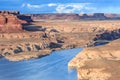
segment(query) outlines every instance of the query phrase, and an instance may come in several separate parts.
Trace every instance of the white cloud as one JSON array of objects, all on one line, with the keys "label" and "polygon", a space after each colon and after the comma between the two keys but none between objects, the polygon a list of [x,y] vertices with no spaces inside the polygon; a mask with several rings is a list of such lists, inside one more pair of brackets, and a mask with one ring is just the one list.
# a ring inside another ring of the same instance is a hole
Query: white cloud
[{"label": "white cloud", "polygon": [[26,7],[30,9],[34,9],[32,10],[36,9],[35,10],[39,9],[39,10],[47,7],[48,9],[49,10],[52,6],[53,8],[52,7],[53,11],[50,12],[61,13],[77,13],[75,12],[79,13],[83,13],[87,11],[91,12],[89,11],[95,11],[96,9],[94,6],[93,8],[91,4],[93,3],[66,3],[68,4],[54,3],[45,4],[37,5],[28,3],[24,3],[20,6],[22,7]]},{"label": "white cloud", "polygon": [[86,10],[96,10],[96,7],[85,7]]},{"label": "white cloud", "polygon": [[81,10],[83,7],[83,5],[70,4],[59,4],[56,9],[57,12],[60,13],[72,13],[76,10]]},{"label": "white cloud", "polygon": [[20,6],[23,7],[27,6],[29,8],[38,8],[49,7],[53,7],[58,5],[54,3],[45,4],[39,5],[37,5],[28,3],[26,4],[24,3]]},{"label": "white cloud", "polygon": [[21,6],[21,7],[25,7],[26,4],[24,2]]},{"label": "white cloud", "polygon": [[41,8],[45,6],[43,5],[32,5],[28,3],[27,6],[29,8]]},{"label": "white cloud", "polygon": [[48,7],[53,7],[58,5],[54,3],[50,3],[49,2]]},{"label": "white cloud", "polygon": [[88,6],[91,4],[89,3],[71,3],[69,4],[59,4],[56,8],[56,12],[61,13],[73,13],[77,11],[78,12],[82,12],[83,13],[82,9],[83,10],[95,10],[96,8]]}]

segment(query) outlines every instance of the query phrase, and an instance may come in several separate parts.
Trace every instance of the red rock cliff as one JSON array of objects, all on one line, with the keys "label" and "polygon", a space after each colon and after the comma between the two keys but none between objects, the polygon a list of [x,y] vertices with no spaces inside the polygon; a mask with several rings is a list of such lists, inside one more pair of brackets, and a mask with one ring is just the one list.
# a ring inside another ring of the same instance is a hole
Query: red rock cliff
[{"label": "red rock cliff", "polygon": [[8,13],[0,13],[0,32],[3,32],[1,33],[6,32],[18,32],[22,31],[22,24],[24,23],[28,23],[26,21],[22,20],[19,19],[19,17],[18,19],[16,15]]}]

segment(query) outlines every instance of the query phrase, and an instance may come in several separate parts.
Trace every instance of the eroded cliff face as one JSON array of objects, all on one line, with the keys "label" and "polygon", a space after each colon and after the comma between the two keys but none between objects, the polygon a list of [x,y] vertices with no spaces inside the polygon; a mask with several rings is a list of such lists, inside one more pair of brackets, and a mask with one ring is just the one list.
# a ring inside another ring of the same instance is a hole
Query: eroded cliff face
[{"label": "eroded cliff face", "polygon": [[47,36],[46,35],[44,32],[26,32],[22,33],[12,33],[6,34],[8,33],[4,34],[6,33],[0,35],[0,56],[3,57],[4,57],[12,61],[27,60],[32,58],[36,58],[46,55],[51,54],[49,53],[53,50],[55,50],[55,48],[59,48],[59,46],[57,42],[56,38],[51,37]]},{"label": "eroded cliff face", "polygon": [[78,73],[78,80],[119,80],[120,76],[119,73],[120,75],[120,39],[119,39],[117,40],[116,40],[106,45],[102,46],[87,48],[86,48],[81,52],[74,58],[69,62],[68,66],[71,68],[76,68]]},{"label": "eroded cliff face", "polygon": [[22,28],[22,24],[28,23],[24,20],[19,20],[21,19],[17,18],[17,16],[9,13],[0,13],[0,33],[4,33],[15,32],[19,32],[23,31]]},{"label": "eroded cliff face", "polygon": [[68,47],[68,48],[72,47],[72,48],[76,47],[91,46],[96,44],[97,42],[97,40],[107,40],[109,41],[120,38],[119,33],[120,35],[120,25],[119,23],[120,21],[73,21],[75,20],[71,21],[63,21],[65,20],[57,21],[54,20],[50,21],[45,20],[47,21],[45,21],[36,22],[33,24],[38,25],[44,26],[42,27],[46,29],[46,31],[48,31],[53,30],[58,32],[59,34],[60,32],[60,35],[56,35],[57,39],[63,42],[64,42],[63,48],[64,47]]},{"label": "eroded cliff face", "polygon": [[111,31],[107,30],[105,31],[101,34],[96,34],[96,38],[93,39],[96,40],[112,40],[120,38],[120,29],[119,28]]},{"label": "eroded cliff face", "polygon": [[[57,50],[70,48],[81,47],[86,47],[93,46],[97,39],[98,40],[106,40],[108,37],[109,36],[113,35],[113,38],[109,38],[113,40],[116,39],[120,37],[119,34],[120,34],[119,29],[119,21],[86,21],[88,22],[82,21],[63,21],[65,20],[60,21],[56,21],[52,20],[54,21],[46,21],[34,22],[31,24],[22,26],[22,27],[24,30],[21,30],[21,34],[18,30],[18,32],[4,33],[2,32],[0,35],[0,43],[1,49],[0,47],[1,55],[1,56],[13,61],[20,60],[35,58],[37,58],[44,55],[48,55],[52,50]],[[42,54],[41,50],[42,51],[43,51],[46,50],[45,54]],[[24,31],[25,29],[27,31]],[[23,54],[24,56],[24,57],[22,56]],[[29,54],[26,54],[27,53]],[[25,57],[26,56],[28,57]]]},{"label": "eroded cliff face", "polygon": [[24,20],[22,20],[17,17],[18,13],[16,11],[15,15],[13,11],[13,13],[8,11],[3,11],[1,12],[0,13],[0,57],[3,57],[7,59],[12,61],[27,60],[32,58],[36,58],[50,54],[52,50],[56,50],[53,48],[56,48],[57,49],[60,45],[57,44],[57,42],[56,38],[52,37],[49,35],[48,35],[43,31],[39,31],[35,32],[37,31],[30,32],[24,29],[23,28],[22,24],[26,24],[28,22],[22,18]]},{"label": "eroded cliff face", "polygon": [[111,21],[113,20],[108,21],[110,20],[107,20],[103,21],[105,20],[101,21],[103,20],[99,21],[94,21],[96,20],[92,21],[86,21],[82,20],[80,21],[76,21],[72,20],[74,21],[70,20],[72,21],[58,20],[50,20],[52,21],[48,20],[44,20],[46,21],[35,22],[34,24],[42,26],[48,29],[55,29],[60,32],[62,33],[66,33],[64,32],[68,33],[72,33],[85,32],[103,32],[107,30],[108,31],[112,31],[120,28],[120,21],[119,20],[117,21],[118,20],[114,21],[115,20]]}]

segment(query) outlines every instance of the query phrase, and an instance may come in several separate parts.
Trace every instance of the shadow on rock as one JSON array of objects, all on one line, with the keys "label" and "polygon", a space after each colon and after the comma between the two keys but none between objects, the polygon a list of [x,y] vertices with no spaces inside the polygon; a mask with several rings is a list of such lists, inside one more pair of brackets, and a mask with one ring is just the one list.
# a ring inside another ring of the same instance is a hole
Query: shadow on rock
[{"label": "shadow on rock", "polygon": [[34,31],[32,32],[37,31],[45,31],[46,29],[47,28],[42,28],[42,26],[37,26],[28,24],[24,24],[23,27],[24,30],[29,31]]}]

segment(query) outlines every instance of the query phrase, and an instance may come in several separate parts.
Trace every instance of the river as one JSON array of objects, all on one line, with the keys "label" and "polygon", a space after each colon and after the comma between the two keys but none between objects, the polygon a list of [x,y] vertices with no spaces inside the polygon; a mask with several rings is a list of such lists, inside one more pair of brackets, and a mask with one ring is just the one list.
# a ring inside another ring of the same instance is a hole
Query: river
[{"label": "river", "polygon": [[76,49],[71,49],[58,51],[52,52],[53,53],[49,55],[38,59],[34,59],[25,61],[13,62],[7,60],[3,58],[0,59],[0,80],[77,80],[77,73],[75,69],[69,70],[68,67],[68,62],[83,49],[81,48],[74,48]]}]

